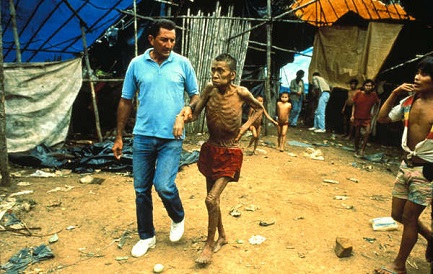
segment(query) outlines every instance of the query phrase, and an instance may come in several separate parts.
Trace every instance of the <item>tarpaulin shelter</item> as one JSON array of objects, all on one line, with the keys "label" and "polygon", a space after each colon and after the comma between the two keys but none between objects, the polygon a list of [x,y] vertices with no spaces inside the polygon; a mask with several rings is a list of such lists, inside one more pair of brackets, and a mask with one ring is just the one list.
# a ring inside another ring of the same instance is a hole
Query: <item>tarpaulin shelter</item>
[{"label": "tarpaulin shelter", "polygon": [[[105,33],[109,27],[119,20],[122,14],[118,11],[131,8],[133,4],[133,0],[94,0],[90,1],[84,0],[14,0],[17,30],[22,58],[22,62],[41,62],[65,60],[74,58],[83,51],[83,44],[81,32],[81,26],[83,26],[86,34],[86,39],[89,46]],[[13,23],[9,1],[1,1],[3,37],[3,46],[4,62],[16,62],[16,48],[14,34]]]},{"label": "tarpaulin shelter", "polygon": [[396,4],[386,5],[380,1],[372,0],[336,0],[332,1],[324,0],[309,1],[305,0],[298,0],[291,5],[291,9],[297,9],[295,15],[308,23],[319,27],[315,36],[313,56],[309,71],[310,75],[317,71],[330,82],[331,86],[348,87],[349,79],[356,78],[361,82],[368,78],[375,79],[386,60],[402,28],[404,23],[416,19],[404,11],[400,5]]},{"label": "tarpaulin shelter", "polygon": [[5,63],[5,88],[6,132],[8,152],[15,152],[28,150],[40,144],[52,146],[65,140],[69,127],[72,105],[82,84],[82,52],[87,50],[87,46],[93,43],[108,32],[112,35],[116,34],[116,28],[111,28],[122,16],[119,10],[131,8],[133,4],[133,0],[117,0],[113,1],[99,0],[88,1],[84,0],[13,0],[1,2],[3,40],[3,59]]},{"label": "tarpaulin shelter", "polygon": [[365,20],[371,21],[374,20],[385,20],[389,19],[394,20],[404,20],[415,19],[407,14],[401,5],[394,3],[387,5],[380,1],[374,0],[335,0],[331,1],[327,0],[296,0],[291,6],[292,9],[298,9],[294,12],[296,16],[308,23],[320,27],[324,27],[333,25],[338,20],[350,12],[352,12],[358,15]]}]

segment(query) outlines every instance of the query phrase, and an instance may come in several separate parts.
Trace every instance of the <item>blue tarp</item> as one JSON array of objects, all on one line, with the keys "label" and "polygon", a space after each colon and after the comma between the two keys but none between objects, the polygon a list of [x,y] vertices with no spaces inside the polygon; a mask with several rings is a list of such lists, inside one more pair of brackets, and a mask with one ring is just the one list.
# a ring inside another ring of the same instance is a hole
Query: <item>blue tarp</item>
[{"label": "blue tarp", "polygon": [[[131,8],[133,4],[133,0],[23,0],[14,0],[16,15],[16,20],[22,58],[22,62],[40,62],[66,60],[74,58],[83,51],[83,45],[81,27],[81,23],[83,23],[88,47],[95,42],[98,38],[102,37],[110,26],[119,21],[122,15],[118,10],[126,10]],[[10,12],[9,1],[1,1],[2,26],[3,34],[3,54],[4,62],[16,62],[16,55],[14,37]]]}]

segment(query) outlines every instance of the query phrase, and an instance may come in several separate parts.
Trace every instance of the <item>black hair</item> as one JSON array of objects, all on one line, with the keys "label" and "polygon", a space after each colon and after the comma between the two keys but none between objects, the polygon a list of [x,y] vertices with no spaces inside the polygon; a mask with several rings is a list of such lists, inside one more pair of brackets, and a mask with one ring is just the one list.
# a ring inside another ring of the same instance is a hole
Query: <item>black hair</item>
[{"label": "black hair", "polygon": [[305,74],[306,73],[302,70],[298,70],[296,73],[296,76],[299,77],[303,77]]},{"label": "black hair", "polygon": [[151,25],[148,30],[148,34],[154,36],[152,37],[156,37],[159,34],[160,30],[160,28],[169,29],[167,30],[172,30],[176,28],[176,24],[172,21],[167,19],[156,19]]},{"label": "black hair", "polygon": [[320,73],[319,72],[315,72],[314,71],[313,76],[320,76]]},{"label": "black hair", "polygon": [[369,83],[371,83],[374,87],[375,83],[372,79],[366,79],[363,84],[363,86]]},{"label": "black hair", "polygon": [[231,71],[236,71],[237,67],[237,61],[234,57],[227,53],[224,53],[219,55],[214,59],[217,61],[225,61],[228,65],[230,67]]},{"label": "black hair", "polygon": [[431,56],[427,56],[420,61],[417,67],[417,70],[428,75],[433,78],[433,57]]},{"label": "black hair", "polygon": [[358,84],[359,83],[357,79],[351,79],[349,83],[350,84],[355,83],[357,86]]}]

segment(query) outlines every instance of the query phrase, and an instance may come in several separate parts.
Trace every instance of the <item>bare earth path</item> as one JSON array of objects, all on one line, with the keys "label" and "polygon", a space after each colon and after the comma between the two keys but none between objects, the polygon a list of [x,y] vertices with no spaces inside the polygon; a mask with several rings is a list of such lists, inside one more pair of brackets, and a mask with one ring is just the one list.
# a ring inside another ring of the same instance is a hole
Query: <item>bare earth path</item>
[{"label": "bare earth path", "polygon": [[[170,221],[158,197],[154,194],[154,212],[156,229],[157,245],[141,258],[130,257],[130,249],[138,239],[136,231],[134,197],[132,178],[124,174],[99,172],[90,176],[105,179],[101,184],[83,184],[78,181],[84,175],[60,173],[55,177],[41,178],[27,177],[36,170],[15,167],[12,171],[21,175],[13,181],[29,183],[14,190],[0,189],[2,204],[6,194],[27,190],[34,190],[31,194],[16,196],[17,200],[31,200],[36,203],[29,211],[14,209],[17,215],[30,228],[41,228],[32,231],[33,235],[28,236],[8,231],[0,231],[0,264],[6,263],[9,258],[23,248],[48,244],[56,257],[27,267],[26,273],[152,273],[153,266],[158,263],[165,265],[164,273],[373,273],[373,269],[386,264],[394,258],[398,249],[402,230],[401,224],[396,231],[373,231],[369,219],[389,216],[391,203],[390,195],[397,168],[400,149],[375,145],[367,146],[367,154],[383,152],[388,163],[377,163],[352,157],[354,153],[346,149],[352,145],[339,137],[327,133],[318,135],[301,128],[289,128],[287,151],[280,152],[274,148],[277,138],[271,127],[269,136],[262,137],[258,155],[249,155],[250,148],[244,150],[244,160],[240,182],[230,183],[222,195],[221,206],[229,243],[213,256],[213,262],[205,268],[198,267],[194,262],[204,244],[207,228],[207,215],[204,203],[205,193],[205,183],[195,164],[182,168],[178,175],[177,182],[186,212],[186,228],[184,236],[179,243],[173,244],[168,239]],[[424,258],[426,241],[420,238],[409,259],[408,274],[429,273],[429,265]],[[353,245],[353,255],[347,258],[338,258],[334,252],[336,237],[348,237]],[[207,136],[188,136],[183,148],[187,150],[199,150],[199,145]],[[249,243],[250,238],[258,235],[267,239],[262,243],[255,245]],[[306,153],[322,152],[324,160],[314,159]],[[421,215],[425,221],[430,222],[430,207]],[[49,244],[48,240],[56,232],[59,238],[57,242]],[[230,211],[235,208],[242,214],[238,217],[231,216]],[[248,144],[249,137],[242,137],[243,148]],[[306,143],[314,145],[312,150],[300,145]],[[126,231],[125,243],[119,242]],[[271,225],[261,227],[260,222]]]}]

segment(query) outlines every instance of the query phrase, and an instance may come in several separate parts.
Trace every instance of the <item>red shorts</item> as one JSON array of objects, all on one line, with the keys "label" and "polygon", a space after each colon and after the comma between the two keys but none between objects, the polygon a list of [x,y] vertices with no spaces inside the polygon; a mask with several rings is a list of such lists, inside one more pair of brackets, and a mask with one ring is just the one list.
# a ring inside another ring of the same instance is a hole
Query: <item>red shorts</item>
[{"label": "red shorts", "polygon": [[239,180],[241,167],[242,166],[243,156],[242,150],[239,148],[233,148],[221,147],[213,145],[207,142],[202,145],[200,152],[198,163],[198,169],[205,177],[210,179],[214,181],[222,177],[226,177],[231,178],[230,182],[231,181],[237,182]]},{"label": "red shorts", "polygon": [[354,119],[354,122],[353,123],[355,127],[366,127],[370,125],[371,123],[371,119]]}]

